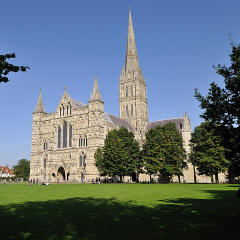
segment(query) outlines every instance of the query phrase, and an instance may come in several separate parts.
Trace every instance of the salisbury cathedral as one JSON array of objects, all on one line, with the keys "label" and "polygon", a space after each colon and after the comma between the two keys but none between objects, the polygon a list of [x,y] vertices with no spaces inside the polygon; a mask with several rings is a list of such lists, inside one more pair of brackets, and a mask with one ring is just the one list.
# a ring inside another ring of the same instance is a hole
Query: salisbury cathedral
[{"label": "salisbury cathedral", "polygon": [[[189,153],[189,141],[191,137],[191,130],[190,121],[186,113],[180,118],[149,122],[148,117],[148,105],[147,98],[146,83],[139,64],[131,15],[129,11],[129,20],[125,63],[119,81],[119,117],[115,116],[104,111],[104,102],[99,89],[97,76],[95,76],[93,88],[88,104],[84,104],[71,98],[68,93],[66,87],[55,112],[51,113],[46,113],[43,103],[41,90],[40,92],[37,105],[33,114],[32,139],[31,161],[30,168],[30,179],[38,179],[38,181],[57,182],[91,182],[93,178],[100,177],[95,164],[94,154],[96,150],[104,145],[104,140],[107,134],[110,130],[122,127],[126,128],[134,133],[136,139],[142,144],[144,140],[146,132],[150,129],[158,125],[163,125],[169,122],[173,122],[182,134],[184,147],[187,153]],[[184,182],[194,182],[194,171],[193,167],[189,162],[188,167],[184,172],[184,176],[180,179]],[[140,181],[149,180],[148,176],[143,174],[139,177]],[[209,182],[208,177],[201,177],[201,182]]]}]

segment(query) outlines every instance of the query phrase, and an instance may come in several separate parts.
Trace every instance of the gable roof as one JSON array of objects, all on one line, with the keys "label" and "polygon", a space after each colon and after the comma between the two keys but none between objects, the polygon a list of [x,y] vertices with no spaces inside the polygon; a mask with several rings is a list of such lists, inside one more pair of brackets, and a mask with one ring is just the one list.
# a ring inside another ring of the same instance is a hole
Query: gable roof
[{"label": "gable roof", "polygon": [[171,122],[176,124],[176,128],[178,129],[182,129],[183,127],[183,118],[175,118],[173,119],[161,120],[152,122],[148,122],[146,125],[146,131],[148,131],[152,128],[156,127],[157,126],[162,126],[166,124]]},{"label": "gable roof", "polygon": [[122,119],[111,114],[105,112],[104,115],[104,119],[108,122],[114,125],[115,125],[126,128],[131,131],[133,132],[134,130],[133,125],[132,127],[131,123],[126,120]]},{"label": "gable roof", "polygon": [[85,106],[86,106],[86,105],[79,101],[72,99],[71,98],[72,105],[73,103],[74,108],[81,108]]}]

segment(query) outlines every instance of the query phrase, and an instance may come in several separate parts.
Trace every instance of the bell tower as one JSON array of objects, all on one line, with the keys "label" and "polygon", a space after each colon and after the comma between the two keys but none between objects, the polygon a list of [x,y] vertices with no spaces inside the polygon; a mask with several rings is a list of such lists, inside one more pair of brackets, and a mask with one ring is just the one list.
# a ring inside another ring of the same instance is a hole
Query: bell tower
[{"label": "bell tower", "polygon": [[146,83],[141,70],[138,59],[133,26],[132,21],[131,12],[129,9],[129,19],[128,30],[127,45],[125,63],[123,67],[119,82],[119,106],[120,118],[126,119],[133,125],[136,130],[140,130],[144,127],[146,122],[148,122],[148,110],[146,90]]}]

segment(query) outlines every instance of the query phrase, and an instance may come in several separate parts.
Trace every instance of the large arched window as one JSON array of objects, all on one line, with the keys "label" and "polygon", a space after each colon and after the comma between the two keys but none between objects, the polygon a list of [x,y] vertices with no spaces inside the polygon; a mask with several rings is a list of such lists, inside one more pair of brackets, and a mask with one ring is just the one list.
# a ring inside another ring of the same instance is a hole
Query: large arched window
[{"label": "large arched window", "polygon": [[130,110],[131,114],[130,112],[131,116],[133,116],[133,104],[131,104],[131,112]]},{"label": "large arched window", "polygon": [[72,127],[70,124],[69,129],[69,147],[72,147]]},{"label": "large arched window", "polygon": [[63,127],[63,148],[66,148],[67,146],[67,124],[68,123],[64,122]]},{"label": "large arched window", "polygon": [[58,131],[58,148],[61,148],[61,129],[59,126]]},{"label": "large arched window", "polygon": [[126,117],[129,117],[129,113],[128,104],[126,107]]}]

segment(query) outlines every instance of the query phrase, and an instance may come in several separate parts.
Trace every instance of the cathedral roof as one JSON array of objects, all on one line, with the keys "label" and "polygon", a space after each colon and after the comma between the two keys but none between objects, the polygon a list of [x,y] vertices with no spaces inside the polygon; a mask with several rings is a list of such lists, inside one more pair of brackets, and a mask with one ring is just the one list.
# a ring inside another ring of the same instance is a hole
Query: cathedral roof
[{"label": "cathedral roof", "polygon": [[158,126],[162,126],[166,124],[172,122],[170,123],[174,123],[176,124],[176,128],[178,129],[182,129],[183,127],[183,118],[175,118],[173,119],[161,120],[152,122],[148,122],[146,125],[146,131],[150,130],[150,129],[155,127]]},{"label": "cathedral roof", "polygon": [[126,128],[131,131],[134,131],[134,129],[132,125],[128,121],[115,116],[111,114],[105,112],[104,115],[105,120],[110,123],[114,125],[115,125]]},{"label": "cathedral roof", "polygon": [[72,103],[74,108],[82,108],[82,107],[86,106],[86,105],[79,101],[72,99],[71,100]]}]

